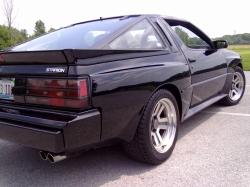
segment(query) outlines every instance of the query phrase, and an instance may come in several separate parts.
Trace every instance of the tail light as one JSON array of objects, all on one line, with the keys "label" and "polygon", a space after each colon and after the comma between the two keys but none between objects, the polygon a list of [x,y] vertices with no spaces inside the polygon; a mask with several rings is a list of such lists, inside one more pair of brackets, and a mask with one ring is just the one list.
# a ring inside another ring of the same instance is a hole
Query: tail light
[{"label": "tail light", "polygon": [[4,55],[2,54],[0,54],[0,63],[3,63],[4,61]]},{"label": "tail light", "polygon": [[64,79],[50,79],[32,78],[28,78],[26,84],[26,93],[24,97],[25,103],[32,104],[52,106],[57,107],[61,107],[79,109],[88,107],[89,102],[88,91],[88,85],[86,79],[72,79],[68,80]]}]

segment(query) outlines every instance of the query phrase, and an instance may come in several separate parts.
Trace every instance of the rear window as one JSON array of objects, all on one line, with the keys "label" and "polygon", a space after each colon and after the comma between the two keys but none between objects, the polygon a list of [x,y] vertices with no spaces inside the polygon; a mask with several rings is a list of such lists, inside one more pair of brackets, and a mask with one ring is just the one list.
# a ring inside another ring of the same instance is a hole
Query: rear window
[{"label": "rear window", "polygon": [[49,50],[72,49],[86,49],[93,48],[96,44],[110,35],[124,26],[133,19],[133,17],[128,17],[130,18],[122,19],[118,18],[114,19],[107,19],[84,23],[75,25],[58,30],[27,42],[14,47],[10,50],[15,51],[34,51]]}]

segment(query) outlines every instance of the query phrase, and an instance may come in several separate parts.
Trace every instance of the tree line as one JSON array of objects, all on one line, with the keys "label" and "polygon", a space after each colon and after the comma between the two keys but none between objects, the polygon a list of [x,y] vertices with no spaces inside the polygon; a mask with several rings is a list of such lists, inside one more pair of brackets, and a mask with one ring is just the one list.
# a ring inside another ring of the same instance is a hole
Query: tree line
[{"label": "tree line", "polygon": [[[10,47],[22,42],[33,39],[49,32],[56,30],[52,28],[47,31],[46,30],[45,25],[43,21],[39,20],[35,22],[34,32],[31,36],[27,32],[27,30],[23,29],[19,30],[13,27],[13,23],[15,19],[15,11],[14,0],[0,0],[3,2],[3,6],[1,7],[3,10],[3,14],[6,20],[7,24],[7,26],[3,25],[0,25],[0,50],[6,48]],[[225,35],[221,37],[215,38],[213,39],[215,40],[222,39],[227,41],[230,45],[239,44],[250,44],[250,33],[243,33],[245,34]],[[189,36],[184,30],[177,28],[175,30],[176,32],[184,42],[185,43],[192,45],[202,45],[202,40],[201,40],[197,37],[189,37]]]},{"label": "tree line", "polygon": [[[7,25],[0,25],[0,50],[6,48],[10,47],[22,42],[33,39],[46,33],[45,23],[40,20],[39,20],[35,22],[34,33],[30,36],[25,29],[18,30],[18,29],[13,27],[13,24],[16,16],[14,0],[1,0],[2,2],[2,7],[0,7],[3,11],[3,15],[6,21]],[[56,29],[51,28],[48,32],[55,30]]]},{"label": "tree line", "polygon": [[234,45],[238,44],[236,45],[246,44],[250,44],[250,33],[245,33],[243,34],[227,35],[221,36],[223,37],[215,38],[217,39],[221,39],[226,40],[230,45]]},{"label": "tree line", "polygon": [[[221,37],[214,38],[211,40],[225,40],[227,41],[229,45],[237,45],[250,44],[250,33],[245,33],[243,34],[225,35]],[[194,36],[192,37],[189,36],[189,35],[185,30],[178,27],[175,27],[175,31],[179,36],[185,44],[192,45],[201,45],[205,43],[199,38]]]},{"label": "tree line", "polygon": [[25,29],[18,30],[18,29],[11,26],[11,27],[3,25],[0,25],[0,50],[6,48],[10,47],[15,45],[35,38],[47,33],[56,30],[52,28],[50,28],[47,32],[46,29],[44,22],[40,20],[36,21],[33,35],[29,35]]},{"label": "tree line", "polygon": [[[54,28],[50,28],[47,32],[44,22],[40,20],[39,20],[35,22],[34,33],[30,36],[25,29],[18,30],[18,29],[13,27],[10,25],[4,26],[6,25],[0,25],[0,50],[6,48],[10,47],[15,45],[35,38],[45,34],[49,32],[51,32],[55,30]],[[221,37],[215,38],[213,39],[216,40],[221,40],[219,39],[225,40],[230,44],[228,45],[233,45],[250,44],[250,33],[243,33],[245,34],[225,35]],[[194,45],[198,45],[202,44],[200,39],[195,37],[191,38],[188,35],[184,30],[177,28],[175,30],[180,37],[184,42],[184,43],[188,43]]]}]

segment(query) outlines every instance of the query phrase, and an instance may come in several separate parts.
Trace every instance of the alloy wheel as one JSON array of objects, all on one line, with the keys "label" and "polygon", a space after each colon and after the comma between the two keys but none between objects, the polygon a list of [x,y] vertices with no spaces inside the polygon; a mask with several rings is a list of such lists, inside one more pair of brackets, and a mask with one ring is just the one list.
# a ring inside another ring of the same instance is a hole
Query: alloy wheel
[{"label": "alloy wheel", "polygon": [[236,101],[241,98],[242,94],[243,94],[244,86],[244,79],[241,73],[237,72],[235,72],[233,76],[232,85],[231,89],[229,93],[229,96],[232,101]]},{"label": "alloy wheel", "polygon": [[151,141],[156,151],[160,153],[164,153],[168,151],[172,145],[174,141],[177,130],[177,118],[176,111],[174,105],[171,100],[170,100],[166,98],[162,98],[164,99],[159,100],[155,106],[152,114],[151,121]]}]

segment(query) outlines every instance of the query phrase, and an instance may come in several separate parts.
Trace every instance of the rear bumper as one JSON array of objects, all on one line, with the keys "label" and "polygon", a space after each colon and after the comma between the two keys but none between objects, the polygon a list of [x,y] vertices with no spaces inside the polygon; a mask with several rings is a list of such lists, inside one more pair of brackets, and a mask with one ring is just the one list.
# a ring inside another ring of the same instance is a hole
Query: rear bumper
[{"label": "rear bumper", "polygon": [[46,113],[37,117],[32,116],[32,111],[29,116],[20,114],[20,112],[17,114],[2,112],[0,112],[0,139],[2,139],[20,144],[29,147],[45,151],[56,153],[71,151],[83,148],[83,147],[98,143],[100,140],[101,127],[101,123],[100,112],[97,110],[92,110],[83,113],[71,114],[70,113],[70,117],[62,113],[58,113],[56,114],[59,119],[61,114],[63,120],[59,121],[58,119],[56,120],[48,119]]}]

